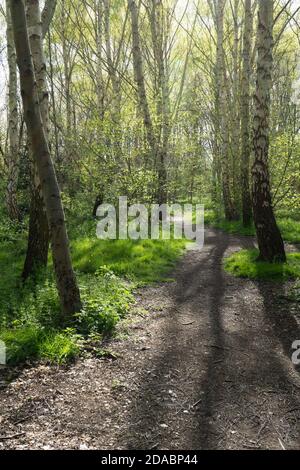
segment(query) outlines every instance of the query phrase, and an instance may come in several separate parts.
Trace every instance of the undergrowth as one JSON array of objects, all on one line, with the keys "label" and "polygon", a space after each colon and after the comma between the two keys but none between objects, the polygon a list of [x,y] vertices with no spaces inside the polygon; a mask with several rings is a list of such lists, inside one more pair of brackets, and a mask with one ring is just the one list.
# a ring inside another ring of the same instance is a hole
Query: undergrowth
[{"label": "undergrowth", "polygon": [[97,240],[96,235],[96,222],[90,218],[83,219],[80,224],[72,222],[70,234],[73,263],[77,274],[84,308],[76,315],[72,324],[66,329],[61,323],[60,308],[50,255],[48,269],[37,274],[34,280],[29,280],[23,285],[21,281],[21,274],[26,251],[26,232],[23,225],[19,227],[12,226],[9,221],[2,224],[0,232],[0,340],[5,341],[8,363],[12,365],[30,360],[41,360],[51,363],[63,364],[77,356],[83,348],[88,338],[94,335],[111,335],[118,321],[126,316],[134,299],[132,292],[134,286],[157,281],[167,281],[170,270],[183,252],[186,243],[182,240]]}]

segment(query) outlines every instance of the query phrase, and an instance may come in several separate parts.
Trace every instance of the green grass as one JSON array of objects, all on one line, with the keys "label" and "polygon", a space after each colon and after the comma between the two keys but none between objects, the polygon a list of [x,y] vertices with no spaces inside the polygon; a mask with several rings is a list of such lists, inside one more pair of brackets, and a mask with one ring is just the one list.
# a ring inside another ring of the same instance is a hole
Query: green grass
[{"label": "green grass", "polygon": [[214,223],[214,226],[226,232],[233,234],[238,234],[246,236],[254,236],[255,234],[255,230],[254,225],[252,225],[248,227],[244,227],[241,221],[235,221],[229,222],[225,220],[222,220]]},{"label": "green grass", "polygon": [[11,291],[9,298],[0,299],[0,306],[2,318],[2,326],[0,330],[0,339],[6,343],[8,363],[13,365],[28,360],[34,360],[38,359],[52,363],[62,364],[74,358],[79,352],[80,338],[87,338],[94,333],[105,335],[110,334],[119,320],[127,314],[134,299],[132,292],[133,284],[129,284],[118,277],[104,266],[92,275],[79,273],[78,280],[82,296],[83,308],[74,319],[71,329],[63,330],[60,319],[60,308],[58,295],[52,272],[42,272],[36,284],[27,284]]},{"label": "green grass", "polygon": [[61,364],[73,359],[80,351],[81,338],[86,338],[94,334],[106,335],[111,333],[120,319],[126,316],[134,299],[132,293],[134,285],[168,280],[169,272],[183,252],[186,242],[182,240],[97,240],[96,235],[96,220],[87,219],[78,224],[72,221],[70,234],[73,263],[77,274],[83,302],[83,308],[74,321],[72,334],[62,329],[60,317],[60,308],[50,255],[48,269],[38,274],[35,280],[22,285],[21,276],[26,250],[26,231],[13,232],[13,227],[6,225],[0,234],[0,339],[6,343],[8,360],[12,365],[30,360],[39,360]]},{"label": "green grass", "polygon": [[284,240],[291,243],[296,243],[294,244],[300,243],[300,221],[292,219],[293,218],[278,218],[277,222],[280,230],[282,234]]},{"label": "green grass", "polygon": [[168,280],[168,274],[176,262],[183,252],[186,242],[182,240],[99,240],[87,237],[75,240],[72,244],[72,255],[75,269],[84,273],[94,273],[102,266],[106,266],[117,275],[132,279],[142,284],[151,282]]},{"label": "green grass", "polygon": [[[218,220],[213,210],[206,210],[205,213],[205,221],[206,225],[210,225],[232,234],[238,234],[246,236],[255,236],[255,228],[253,223],[248,227],[244,227],[241,221],[235,221],[229,222],[223,219]],[[277,219],[278,226],[281,232],[283,239],[287,242],[296,244],[300,242],[300,221],[295,219],[291,217],[287,217],[286,214],[278,214]]]},{"label": "green grass", "polygon": [[224,267],[226,271],[238,277],[254,279],[275,280],[280,281],[288,279],[300,278],[300,253],[292,253],[287,255],[287,263],[270,263],[259,261],[257,261],[258,255],[259,254],[258,250],[240,250],[224,260]]},{"label": "green grass", "polygon": [[6,344],[7,364],[12,365],[24,362],[28,360],[40,359],[49,363],[63,364],[73,359],[78,355],[80,348],[77,342],[75,333],[68,331],[47,331],[37,326],[25,326],[20,328],[3,330],[0,334],[0,339]]}]

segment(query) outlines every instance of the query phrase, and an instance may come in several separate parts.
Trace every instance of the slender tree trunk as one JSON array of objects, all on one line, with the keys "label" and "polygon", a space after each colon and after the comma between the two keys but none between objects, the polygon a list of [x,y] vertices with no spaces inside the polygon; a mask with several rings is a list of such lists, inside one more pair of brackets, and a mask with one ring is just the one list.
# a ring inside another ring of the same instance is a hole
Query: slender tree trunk
[{"label": "slender tree trunk", "polygon": [[[104,102],[105,96],[103,75],[102,71],[103,65],[102,61],[103,57],[102,48],[103,50],[103,15],[104,11],[103,0],[96,0],[94,6],[96,19],[95,26],[97,55],[96,74],[96,86],[98,113],[101,124],[102,124],[104,117]],[[100,131],[103,132],[102,125]]]},{"label": "slender tree trunk", "polygon": [[[39,178],[37,166],[33,162],[30,214],[27,251],[22,276],[24,281],[38,269],[47,265],[50,237],[45,205],[44,204],[41,183]],[[49,98],[46,80],[46,70],[43,49],[43,32],[39,2],[36,0],[26,0],[26,11],[28,34],[37,84],[40,108],[43,124],[47,140],[49,133]],[[46,6],[53,16],[54,10],[50,8],[51,2],[48,0]],[[31,141],[28,146],[32,150]],[[49,14],[43,16],[49,19]]]},{"label": "slender tree trunk", "polygon": [[13,220],[20,220],[20,215],[17,203],[17,190],[19,167],[19,136],[18,115],[17,92],[17,70],[16,57],[10,11],[9,0],[6,0],[7,37],[7,49],[8,71],[9,75],[8,80],[8,150],[6,158],[7,160],[8,175],[6,193],[6,204],[9,217]]},{"label": "slender tree trunk", "polygon": [[[121,168],[123,163],[122,141],[121,118],[121,86],[119,74],[117,68],[117,64],[118,60],[113,57],[111,31],[111,0],[104,0],[104,33],[106,57],[109,80],[111,84],[112,88],[110,112],[110,116],[112,123],[112,132],[109,136],[109,140],[112,150],[114,159],[118,167]],[[99,195],[101,196],[101,190]]]},{"label": "slender tree trunk", "polygon": [[106,50],[106,54],[108,70],[109,77],[112,85],[113,96],[112,97],[112,109],[111,113],[112,117],[112,120],[116,127],[119,127],[120,123],[121,96],[120,93],[120,84],[118,76],[112,55],[111,42],[110,10],[111,2],[110,0],[104,0],[104,30]]},{"label": "slender tree trunk", "polygon": [[57,1],[58,0],[45,0],[45,2],[41,17],[42,25],[42,35],[43,39],[44,39],[49,29],[50,24],[53,18],[55,12]]},{"label": "slender tree trunk", "polygon": [[138,11],[135,0],[128,0],[128,4],[131,15],[132,33],[132,47],[134,71],[140,107],[142,111],[145,129],[146,129],[147,138],[150,148],[156,157],[157,149],[156,137],[155,135],[147,99],[144,75],[142,54],[140,40],[138,17]]},{"label": "slender tree trunk", "polygon": [[157,198],[159,204],[166,203],[167,199],[167,181],[166,162],[168,155],[168,148],[170,132],[169,113],[169,90],[167,72],[165,61],[164,40],[163,7],[162,0],[150,0],[150,20],[152,40],[157,71],[157,75],[156,79],[157,85],[157,118],[159,126],[158,135],[159,133],[159,148],[158,161],[156,162],[158,175],[158,191]]},{"label": "slender tree trunk", "polygon": [[73,191],[74,188],[71,188],[71,183],[68,179],[68,175],[67,168],[72,160],[71,156],[74,148],[74,144],[75,132],[73,126],[73,116],[72,107],[71,90],[72,68],[70,62],[70,46],[67,39],[68,36],[67,31],[69,26],[68,23],[68,14],[70,11],[70,7],[65,7],[65,5],[61,4],[61,10],[60,18],[62,27],[61,30],[62,54],[63,64],[64,94],[65,110],[64,114],[66,119],[65,123],[64,144],[64,162],[65,170],[62,178],[64,185],[68,185],[69,192]]},{"label": "slender tree trunk", "polygon": [[[220,22],[220,11],[217,2],[215,0],[210,6],[217,32],[217,36],[216,59],[214,69],[214,102],[213,125],[214,136],[213,143],[212,182],[212,199],[215,209],[219,217],[222,203],[221,196],[221,161],[220,152],[221,130],[220,121],[221,117],[220,108],[220,97],[222,74],[221,70],[222,66],[222,40],[223,32],[220,35],[220,28],[221,26],[223,31],[223,20]],[[224,2],[223,5],[219,5],[224,9]]]},{"label": "slender tree trunk", "polygon": [[138,17],[138,11],[135,0],[128,0],[128,4],[131,15],[133,56],[134,74],[137,87],[140,108],[142,112],[147,138],[148,144],[158,167],[158,184],[162,184],[162,189],[157,192],[157,199],[159,204],[166,202],[166,192],[163,190],[165,186],[166,174],[164,163],[164,155],[158,143],[150,113],[149,106],[147,99],[144,74],[142,54],[140,40]]},{"label": "slender tree trunk", "polygon": [[61,161],[59,147],[58,125],[57,124],[57,115],[55,98],[54,85],[54,74],[52,56],[52,46],[50,30],[48,30],[48,43],[49,65],[49,71],[50,93],[51,97],[52,115],[52,119],[54,131],[55,153],[55,162],[59,169],[58,173],[60,173],[61,167],[62,162]]},{"label": "slender tree trunk", "polygon": [[253,197],[253,212],[260,255],[260,259],[270,262],[282,262],[286,261],[285,251],[283,241],[279,230],[277,226],[273,210],[270,186],[268,162],[269,142],[270,98],[272,83],[273,55],[273,13],[274,5],[273,0],[259,0],[257,43],[258,47],[256,92],[254,97],[255,103],[254,120],[253,124],[254,162],[252,170],[253,182],[252,199]]},{"label": "slender tree trunk", "polygon": [[218,155],[217,160],[221,167],[221,173],[223,200],[225,216],[226,220],[233,220],[237,217],[231,195],[230,174],[229,148],[228,107],[225,76],[225,72],[226,74],[223,44],[224,36],[224,13],[226,0],[218,0],[216,3],[216,18],[217,40],[217,50],[215,78],[216,87],[215,110],[215,117],[216,123],[215,130],[216,134]]},{"label": "slender tree trunk", "polygon": [[[97,126],[97,139],[100,147],[103,140],[104,126],[103,126],[105,114],[105,85],[103,75],[103,60],[104,16],[104,0],[95,0],[94,4],[95,18],[95,33],[97,54],[96,73],[95,81],[96,85],[97,106],[99,121],[99,126]],[[103,199],[102,188],[97,188],[98,192],[96,196],[92,211],[93,217],[96,217],[98,206],[103,203]]]},{"label": "slender tree trunk", "polygon": [[240,83],[239,64],[240,51],[239,47],[240,41],[240,30],[238,18],[239,18],[239,10],[240,0],[234,0],[233,5],[234,40],[233,55],[233,78],[232,95],[233,99],[232,108],[233,112],[232,125],[232,179],[232,190],[233,202],[236,213],[236,219],[238,215],[241,204],[240,177],[240,137],[241,125],[239,99],[239,87]]},{"label": "slender tree trunk", "polygon": [[241,179],[242,185],[241,189],[242,193],[242,215],[243,225],[246,227],[251,224],[252,216],[250,185],[250,178],[249,174],[250,168],[250,156],[251,152],[250,139],[250,94],[251,64],[251,57],[253,25],[252,6],[252,0],[245,0],[245,15],[243,41],[243,60],[241,100],[241,133],[242,137],[241,158]]},{"label": "slender tree trunk", "polygon": [[52,253],[57,284],[62,307],[63,320],[71,320],[74,313],[80,310],[81,304],[79,291],[72,266],[63,208],[54,168],[51,158],[45,130],[43,125],[36,81],[29,42],[24,5],[23,0],[10,0],[11,11],[18,65],[20,73],[21,91],[25,120],[32,147],[34,159],[38,169],[51,236]]}]

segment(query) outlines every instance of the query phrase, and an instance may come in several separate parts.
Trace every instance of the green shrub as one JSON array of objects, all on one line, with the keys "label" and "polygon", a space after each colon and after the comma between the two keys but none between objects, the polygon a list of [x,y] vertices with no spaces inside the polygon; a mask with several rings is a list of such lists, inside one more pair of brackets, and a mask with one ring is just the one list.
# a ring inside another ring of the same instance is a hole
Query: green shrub
[{"label": "green shrub", "polygon": [[20,222],[11,221],[8,217],[6,217],[1,214],[2,215],[1,219],[0,228],[0,243],[7,242],[11,242],[13,243],[19,241],[21,235],[25,233],[25,224]]},{"label": "green shrub", "polygon": [[18,310],[15,315],[19,322],[25,324],[36,324],[51,328],[58,327],[60,324],[60,304],[56,285],[51,275],[42,280],[36,284],[27,283],[23,289],[23,302],[16,307]]},{"label": "green shrub", "polygon": [[[12,288],[8,292],[4,285],[3,293],[6,297],[1,297],[0,302],[0,307],[1,321],[0,326],[4,327],[10,324],[14,326],[35,325],[39,325],[51,328],[59,327],[60,321],[60,306],[59,299],[55,283],[51,275],[44,274],[39,279],[29,280],[23,286],[21,280]],[[0,292],[2,290],[0,285]]]},{"label": "green shrub", "polygon": [[78,325],[79,331],[85,334],[93,332],[104,333],[106,334],[112,331],[118,321],[127,314],[134,299],[131,291],[131,287],[119,278],[105,266],[96,271],[95,276],[86,276],[80,282],[83,304],[83,308],[77,315]]}]

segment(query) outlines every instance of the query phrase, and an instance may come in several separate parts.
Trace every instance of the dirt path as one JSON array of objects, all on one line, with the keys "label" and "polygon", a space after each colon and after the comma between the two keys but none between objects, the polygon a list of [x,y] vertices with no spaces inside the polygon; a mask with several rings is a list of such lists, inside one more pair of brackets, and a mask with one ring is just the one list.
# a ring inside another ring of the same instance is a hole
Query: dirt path
[{"label": "dirt path", "polygon": [[7,440],[0,440],[0,448],[22,448],[185,449],[300,449],[300,376],[291,363],[291,343],[300,337],[299,318],[292,314],[292,304],[280,300],[287,286],[237,279],[222,270],[222,259],[232,251],[252,244],[251,240],[242,237],[230,236],[214,230],[207,230],[205,247],[200,251],[188,251],[174,273],[175,283],[142,289],[137,294],[139,315],[126,327],[130,335],[125,335],[123,326],[118,339],[109,346],[119,357],[115,360],[84,359],[67,369],[41,366],[24,370],[7,386],[0,387],[0,436],[17,436]]}]

